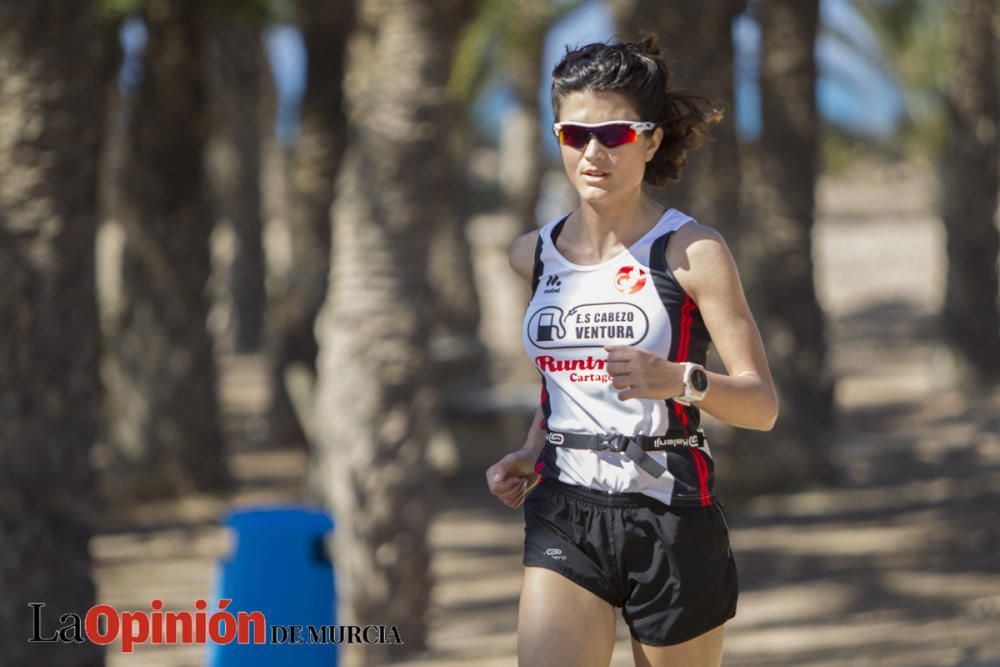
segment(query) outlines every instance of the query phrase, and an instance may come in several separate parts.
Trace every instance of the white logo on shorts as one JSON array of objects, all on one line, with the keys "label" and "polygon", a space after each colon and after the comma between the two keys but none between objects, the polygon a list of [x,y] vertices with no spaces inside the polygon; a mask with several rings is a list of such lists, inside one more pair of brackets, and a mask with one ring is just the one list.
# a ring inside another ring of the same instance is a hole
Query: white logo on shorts
[{"label": "white logo on shorts", "polygon": [[547,548],[544,554],[550,556],[554,559],[566,560],[567,556],[563,555],[561,549],[555,548]]}]

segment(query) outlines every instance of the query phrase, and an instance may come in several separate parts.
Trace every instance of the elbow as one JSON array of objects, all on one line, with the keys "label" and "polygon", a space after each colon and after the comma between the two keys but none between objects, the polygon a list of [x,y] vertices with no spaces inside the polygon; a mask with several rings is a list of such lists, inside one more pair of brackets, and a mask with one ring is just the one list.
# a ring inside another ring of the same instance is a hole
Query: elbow
[{"label": "elbow", "polygon": [[773,430],[778,418],[779,410],[779,403],[776,391],[773,386],[762,383],[760,387],[760,391],[754,406],[754,418],[748,428],[765,432]]},{"label": "elbow", "polygon": [[773,392],[767,405],[767,409],[763,412],[767,417],[764,419],[760,430],[765,431],[769,431],[773,430],[777,420],[779,412],[779,408],[777,396]]}]

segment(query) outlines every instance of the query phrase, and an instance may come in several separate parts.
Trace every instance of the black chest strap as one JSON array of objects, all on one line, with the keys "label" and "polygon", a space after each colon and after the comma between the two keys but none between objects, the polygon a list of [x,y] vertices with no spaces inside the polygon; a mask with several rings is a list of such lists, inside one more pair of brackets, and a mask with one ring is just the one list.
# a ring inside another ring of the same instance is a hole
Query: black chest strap
[{"label": "black chest strap", "polygon": [[638,466],[652,476],[658,478],[666,471],[664,467],[647,455],[647,451],[665,450],[678,447],[682,448],[701,447],[706,443],[706,437],[702,429],[692,433],[681,431],[672,431],[659,436],[640,435],[630,436],[620,433],[602,434],[584,434],[564,432],[546,429],[546,443],[573,449],[586,449],[600,451],[613,451],[623,453]]}]

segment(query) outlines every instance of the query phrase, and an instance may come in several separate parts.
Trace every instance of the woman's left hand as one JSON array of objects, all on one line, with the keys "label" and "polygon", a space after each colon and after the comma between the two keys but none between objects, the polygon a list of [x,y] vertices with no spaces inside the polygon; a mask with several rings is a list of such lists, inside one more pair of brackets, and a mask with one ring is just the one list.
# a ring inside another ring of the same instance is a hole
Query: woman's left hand
[{"label": "woman's left hand", "polygon": [[669,399],[684,394],[683,378],[684,364],[669,361],[644,349],[626,345],[605,345],[604,349],[608,352],[606,370],[612,378],[612,385],[619,390],[618,397],[622,401],[634,398],[643,398],[659,400]]}]

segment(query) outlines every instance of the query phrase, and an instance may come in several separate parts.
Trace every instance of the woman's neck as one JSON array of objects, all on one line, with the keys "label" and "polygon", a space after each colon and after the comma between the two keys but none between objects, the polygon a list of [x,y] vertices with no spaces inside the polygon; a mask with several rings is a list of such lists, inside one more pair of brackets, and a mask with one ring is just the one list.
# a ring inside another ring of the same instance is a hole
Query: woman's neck
[{"label": "woman's neck", "polygon": [[602,203],[596,203],[581,201],[575,216],[576,221],[567,220],[567,225],[571,225],[571,231],[564,229],[559,239],[564,239],[566,231],[570,231],[568,241],[582,251],[593,253],[595,259],[602,262],[602,258],[612,257],[619,253],[623,247],[628,247],[650,230],[662,214],[663,207],[641,193],[636,197],[632,198],[624,205],[621,201]]}]

